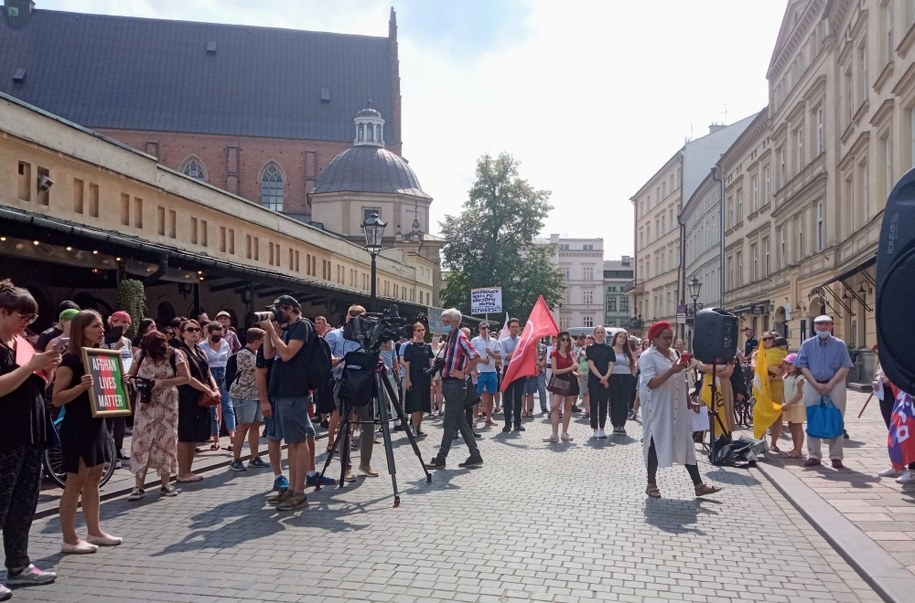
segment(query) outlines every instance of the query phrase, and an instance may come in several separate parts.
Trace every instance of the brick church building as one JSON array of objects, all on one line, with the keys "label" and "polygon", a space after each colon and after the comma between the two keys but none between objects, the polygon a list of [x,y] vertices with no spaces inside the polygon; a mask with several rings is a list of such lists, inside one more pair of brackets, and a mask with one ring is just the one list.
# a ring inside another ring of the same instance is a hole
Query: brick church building
[{"label": "brick church building", "polygon": [[[5,0],[0,27],[0,91],[34,106],[146,152],[165,166],[305,222],[313,221],[311,196],[324,170],[338,155],[348,151],[322,185],[324,220],[350,239],[361,235],[357,227],[367,207],[379,211],[392,226],[412,225],[414,238],[429,231],[428,208],[432,198],[424,192],[402,156],[400,83],[396,16],[392,8],[387,38],[238,25],[229,25],[39,10],[31,0]],[[350,191],[356,196],[353,209],[345,205]],[[365,130],[367,124],[383,126],[383,130]]]}]

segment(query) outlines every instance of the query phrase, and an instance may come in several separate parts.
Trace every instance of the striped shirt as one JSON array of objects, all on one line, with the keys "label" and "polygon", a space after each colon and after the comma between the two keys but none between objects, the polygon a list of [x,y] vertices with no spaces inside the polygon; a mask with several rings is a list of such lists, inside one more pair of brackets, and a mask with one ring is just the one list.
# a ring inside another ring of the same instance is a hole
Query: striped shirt
[{"label": "striped shirt", "polygon": [[444,356],[445,364],[441,372],[443,379],[452,378],[452,373],[457,372],[462,372],[467,361],[478,357],[479,355],[471,345],[468,339],[461,330],[454,330],[447,341]]}]

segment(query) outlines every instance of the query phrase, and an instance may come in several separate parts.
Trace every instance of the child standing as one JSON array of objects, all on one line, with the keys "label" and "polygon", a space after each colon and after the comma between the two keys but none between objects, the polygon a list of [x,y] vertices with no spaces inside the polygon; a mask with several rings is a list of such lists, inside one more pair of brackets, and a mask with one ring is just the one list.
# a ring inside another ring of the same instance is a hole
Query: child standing
[{"label": "child standing", "polygon": [[799,368],[795,364],[798,354],[791,353],[785,359],[786,372],[783,377],[784,387],[784,404],[782,408],[784,418],[788,423],[793,443],[793,449],[784,454],[789,458],[803,458],[804,432],[803,428],[806,417],[806,409],[803,403],[803,395],[804,379]]}]

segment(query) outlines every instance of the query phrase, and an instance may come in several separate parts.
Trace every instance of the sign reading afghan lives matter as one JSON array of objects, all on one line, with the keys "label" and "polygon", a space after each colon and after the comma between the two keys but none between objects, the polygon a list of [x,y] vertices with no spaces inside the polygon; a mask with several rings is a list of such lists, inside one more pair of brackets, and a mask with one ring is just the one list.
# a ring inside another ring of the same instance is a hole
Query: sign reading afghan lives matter
[{"label": "sign reading afghan lives matter", "polygon": [[89,391],[90,405],[93,417],[126,416],[131,413],[129,397],[123,378],[123,368],[119,351],[94,348],[83,348],[83,360],[86,373],[92,377],[92,383]]},{"label": "sign reading afghan lives matter", "polygon": [[471,314],[502,313],[502,287],[491,287],[489,288],[479,288],[471,289]]}]

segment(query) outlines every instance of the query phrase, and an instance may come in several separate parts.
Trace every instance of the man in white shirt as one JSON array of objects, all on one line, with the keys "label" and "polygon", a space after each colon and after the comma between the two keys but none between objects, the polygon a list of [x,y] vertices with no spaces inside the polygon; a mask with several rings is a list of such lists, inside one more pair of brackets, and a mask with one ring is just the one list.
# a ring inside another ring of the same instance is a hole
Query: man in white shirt
[{"label": "man in white shirt", "polygon": [[480,356],[480,360],[475,367],[478,373],[476,386],[477,392],[481,397],[483,404],[483,411],[486,426],[496,425],[492,419],[493,411],[493,398],[498,389],[498,379],[496,365],[501,357],[500,346],[498,341],[490,336],[490,324],[486,321],[482,321],[478,328],[480,334],[471,340],[471,345]]}]

